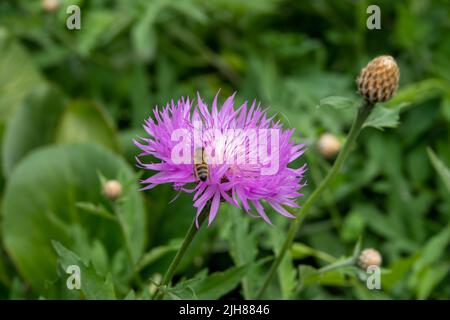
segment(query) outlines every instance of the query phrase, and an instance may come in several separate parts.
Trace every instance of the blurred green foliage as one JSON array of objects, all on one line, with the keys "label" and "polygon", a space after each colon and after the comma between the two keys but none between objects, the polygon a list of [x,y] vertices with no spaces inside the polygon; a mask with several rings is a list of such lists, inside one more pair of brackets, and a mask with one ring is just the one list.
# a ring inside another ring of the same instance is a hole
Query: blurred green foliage
[{"label": "blurred green foliage", "polygon": [[[0,2],[0,77],[1,199],[0,298],[115,299],[149,298],[155,289],[153,283],[165,270],[194,216],[190,195],[183,195],[169,205],[176,192],[166,185],[141,193],[137,182],[141,173],[134,166],[135,149],[132,139],[144,134],[141,125],[154,107],[182,96],[194,97],[198,91],[209,101],[220,88],[222,98],[236,91],[238,101],[257,99],[287,125],[296,128],[295,138],[309,147],[299,164],[308,162],[306,198],[330,168],[332,159],[324,159],[314,146],[321,133],[329,132],[344,140],[358,101],[354,80],[361,67],[378,54],[391,54],[397,59],[401,72],[400,90],[394,99],[375,110],[342,173],[316,205],[264,297],[279,299],[411,299],[448,299],[450,295],[450,31],[450,3],[446,0],[377,1],[213,0],[94,0],[61,0],[56,10],[44,10],[43,1],[5,0]],[[195,298],[254,298],[272,257],[284,239],[289,221],[273,214],[274,228],[229,206],[223,205],[213,226],[201,230],[180,267],[174,285],[166,293],[166,299]],[[350,254],[361,236],[363,247],[374,247],[383,254],[382,290],[367,290],[362,273],[352,266],[320,274],[320,268]],[[104,178],[121,180],[125,193],[116,204],[104,198],[100,187]],[[82,289],[73,291],[66,288],[66,267],[74,263],[82,267]],[[376,3],[381,9],[381,30],[366,29],[367,5]],[[81,30],[66,29],[67,5],[76,4],[81,7]]]}]

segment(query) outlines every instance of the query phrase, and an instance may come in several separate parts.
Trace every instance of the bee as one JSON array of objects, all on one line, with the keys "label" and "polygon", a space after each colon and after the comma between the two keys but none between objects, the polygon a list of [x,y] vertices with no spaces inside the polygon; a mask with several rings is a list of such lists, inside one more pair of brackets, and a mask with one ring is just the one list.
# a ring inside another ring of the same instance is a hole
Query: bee
[{"label": "bee", "polygon": [[194,173],[197,178],[201,181],[205,182],[207,179],[209,175],[208,159],[204,147],[200,147],[195,150],[194,155]]}]

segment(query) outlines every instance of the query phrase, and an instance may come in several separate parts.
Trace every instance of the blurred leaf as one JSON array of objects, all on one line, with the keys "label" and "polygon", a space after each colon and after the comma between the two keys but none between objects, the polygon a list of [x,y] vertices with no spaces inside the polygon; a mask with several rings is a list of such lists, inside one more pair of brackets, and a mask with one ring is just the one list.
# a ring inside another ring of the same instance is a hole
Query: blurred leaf
[{"label": "blurred leaf", "polygon": [[180,248],[181,244],[181,239],[179,240],[172,240],[170,244],[153,248],[148,252],[143,255],[137,267],[140,270],[144,269],[144,268],[153,263],[160,258],[168,253],[176,251]]},{"label": "blurred leaf", "polygon": [[383,106],[376,106],[362,127],[373,127],[377,129],[382,130],[385,128],[396,128],[399,124],[399,115],[401,110],[400,106],[391,109],[382,107]]},{"label": "blurred leaf", "polygon": [[[79,202],[100,203],[107,206],[107,201],[102,195],[97,174],[98,170],[109,179],[118,177],[120,171],[129,178],[135,177],[124,161],[106,149],[93,145],[62,145],[42,148],[26,157],[17,167],[11,176],[5,193],[3,214],[2,235],[6,248],[20,273],[36,292],[45,292],[45,281],[55,279],[56,257],[49,240],[55,240],[70,248],[77,240],[67,231],[70,226],[80,225],[90,238],[95,238],[102,242],[109,254],[113,254],[123,248],[123,241],[119,227],[115,222],[79,211],[75,203]],[[146,226],[143,202],[136,183],[134,183],[123,190],[124,198],[128,199],[122,206],[122,210],[130,230],[133,255],[136,259],[140,257],[144,248]]]},{"label": "blurred leaf", "polygon": [[[297,285],[297,271],[293,264],[292,258],[289,251],[281,261],[279,266],[277,270],[278,279],[280,283],[281,291],[283,299],[291,299]],[[273,246],[275,254],[278,254],[284,242],[285,238],[285,232],[280,228],[274,228],[270,231],[273,238]]]},{"label": "blurred leaf", "polygon": [[417,299],[427,299],[430,295],[435,287],[443,280],[450,270],[450,264],[446,263],[432,268],[427,268],[422,276],[422,279],[417,290]]},{"label": "blurred leaf", "polygon": [[112,121],[109,117],[105,110],[98,105],[89,101],[78,100],[70,103],[69,104],[61,120],[57,134],[57,142],[60,143],[87,142],[96,142],[109,148],[115,151],[119,151],[119,144],[116,130]]},{"label": "blurred leaf", "polygon": [[33,87],[42,82],[41,76],[37,70],[28,54],[3,27],[0,27],[0,125],[3,125],[10,115],[12,115],[24,97]]},{"label": "blurred leaf", "polygon": [[292,257],[292,259],[296,260],[299,259],[303,259],[312,256],[320,259],[327,262],[331,262],[335,261],[335,258],[325,252],[318,250],[317,250],[302,243],[294,243],[291,248],[290,252]]},{"label": "blurred leaf", "polygon": [[401,281],[405,279],[406,276],[411,270],[412,265],[415,263],[420,256],[419,254],[415,254],[408,257],[399,259],[392,263],[388,268],[390,272],[386,273],[382,273],[382,277],[381,282],[383,287],[386,291],[390,291],[393,287]]},{"label": "blurred leaf", "polygon": [[341,238],[345,241],[348,242],[356,241],[362,233],[364,229],[365,225],[364,219],[358,212],[353,211],[345,216],[340,233]]},{"label": "blurred leaf", "polygon": [[152,60],[155,56],[158,38],[157,37],[157,33],[155,29],[155,23],[159,13],[165,5],[167,1],[161,0],[155,0],[157,1],[148,2],[145,12],[139,20],[134,26],[131,33],[131,37],[133,46],[139,58],[143,61],[148,61]]},{"label": "blurred leaf", "polygon": [[383,105],[387,108],[397,108],[400,106],[406,106],[412,104],[417,104],[435,97],[441,95],[446,87],[446,83],[439,79],[431,78],[416,82],[400,88],[393,98]]},{"label": "blurred leaf", "polygon": [[319,107],[331,107],[337,109],[337,110],[349,108],[357,108],[360,104],[360,102],[354,99],[347,98],[345,97],[335,96],[331,96],[320,100],[319,105]]},{"label": "blurred leaf", "polygon": [[412,274],[408,284],[415,289],[417,298],[426,298],[431,292],[434,287],[439,284],[439,282],[443,280],[449,269],[448,264],[444,264],[445,268],[440,264],[436,265],[445,252],[450,242],[450,225],[447,225],[441,232],[430,239],[421,251],[420,257],[412,267]]},{"label": "blurred leaf", "polygon": [[426,148],[431,162],[444,183],[444,184],[449,192],[450,192],[450,171],[444,164],[436,155],[430,148]]},{"label": "blurred leaf", "polygon": [[89,55],[91,51],[95,48],[106,44],[110,41],[128,25],[131,19],[126,13],[109,10],[97,10],[87,10],[85,14],[82,18],[82,32],[78,32],[78,50],[81,56],[85,57]]},{"label": "blurred leaf", "polygon": [[[219,298],[231,291],[238,285],[249,269],[249,265],[244,265],[246,266],[233,267],[223,272],[219,272],[213,273],[205,278],[190,280],[176,285],[173,290],[171,288],[168,292],[176,292],[183,295],[181,296],[185,299],[214,300]],[[183,288],[182,292],[179,291]]]},{"label": "blurred leaf", "polygon": [[340,270],[333,270],[325,273],[321,273],[316,269],[310,266],[306,265],[299,265],[299,280],[301,286],[317,284],[325,285],[338,286],[344,286],[349,284],[345,277],[344,273]]},{"label": "blurred leaf", "polygon": [[[247,215],[241,210],[233,206],[229,206],[227,212],[233,217],[231,229],[227,239],[230,247],[229,252],[236,266],[241,266],[253,263],[255,261],[258,251],[256,240],[256,234],[250,230],[249,220]],[[242,280],[243,294],[246,299],[254,298],[257,293],[257,288],[258,284],[257,277],[257,270],[248,273]]]},{"label": "blurred leaf", "polygon": [[4,140],[2,153],[3,161],[3,171],[6,176],[10,175],[13,169],[30,151],[41,146],[54,142],[55,138],[56,128],[64,111],[65,105],[65,99],[59,90],[47,85],[41,85],[32,91],[24,100],[22,104],[14,114],[7,125]]},{"label": "blurred leaf", "polygon": [[[78,266],[80,269],[80,277],[81,291],[86,299],[93,300],[102,299],[114,299],[116,298],[113,284],[109,275],[103,280],[93,269],[91,266],[85,265],[83,261],[74,253],[65,247],[57,241],[52,241],[52,244],[58,256],[58,262],[62,268],[63,272],[65,272],[69,266]],[[67,273],[67,278],[70,276]]]}]

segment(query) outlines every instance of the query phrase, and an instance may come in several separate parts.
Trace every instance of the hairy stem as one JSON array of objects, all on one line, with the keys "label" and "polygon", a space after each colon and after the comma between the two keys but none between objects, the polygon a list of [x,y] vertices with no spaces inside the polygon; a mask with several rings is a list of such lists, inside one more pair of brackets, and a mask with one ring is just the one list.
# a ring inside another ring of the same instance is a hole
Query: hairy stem
[{"label": "hairy stem", "polygon": [[332,167],[325,178],[306,201],[304,205],[300,209],[298,216],[291,225],[286,239],[280,251],[272,264],[267,276],[259,292],[257,297],[261,298],[265,290],[271,281],[276,272],[277,269],[288,250],[291,246],[300,226],[307,215],[310,208],[337,175],[341,169],[344,162],[348,157],[365,121],[370,114],[374,106],[373,104],[364,103],[359,109],[356,117],[353,123],[345,143],[340,152]]},{"label": "hairy stem", "polygon": [[[164,276],[161,283],[153,295],[152,300],[158,300],[162,299],[164,295],[164,291],[160,289],[166,288],[170,283],[175,272],[179,264],[186,252],[199,230],[196,226],[195,219],[192,223],[185,236],[181,246],[177,252]],[[198,219],[199,227],[200,228],[207,217],[207,213],[210,208],[210,202],[208,202],[200,215]]]}]

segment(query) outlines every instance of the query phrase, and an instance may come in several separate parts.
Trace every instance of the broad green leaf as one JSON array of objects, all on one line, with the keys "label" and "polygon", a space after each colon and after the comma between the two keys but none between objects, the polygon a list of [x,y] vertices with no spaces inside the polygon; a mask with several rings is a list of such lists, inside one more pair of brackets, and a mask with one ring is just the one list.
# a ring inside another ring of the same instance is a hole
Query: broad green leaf
[{"label": "broad green leaf", "polygon": [[103,108],[95,103],[88,101],[78,100],[70,102],[61,120],[57,134],[57,143],[64,143],[87,142],[95,142],[105,146],[115,151],[119,151],[119,145],[116,130],[112,121],[109,116]]},{"label": "broad green leaf", "polygon": [[448,191],[450,192],[450,170],[445,165],[436,155],[433,151],[432,149],[428,148],[427,150],[430,160],[434,167],[437,172],[441,178]]},{"label": "broad green leaf", "polygon": [[[58,256],[58,262],[61,267],[63,272],[68,270],[69,266],[77,266],[80,270],[80,280],[82,296],[89,300],[108,299],[115,299],[116,297],[113,284],[110,275],[105,278],[103,278],[97,274],[95,270],[90,265],[86,265],[76,254],[65,247],[57,241],[52,241],[52,244]],[[67,278],[71,275],[67,274]]]},{"label": "broad green leaf", "polygon": [[49,144],[55,141],[56,128],[65,109],[65,100],[61,92],[55,88],[45,84],[42,84],[27,95],[17,111],[13,114],[11,119],[8,123],[5,130],[4,142],[2,147],[3,169],[5,176],[9,176],[14,168],[28,153],[34,149],[44,145]]},{"label": "broad green leaf", "polygon": [[340,109],[353,108],[357,108],[360,104],[360,102],[354,99],[344,97],[336,96],[331,96],[320,100],[319,105],[319,107],[331,107],[340,110]]},{"label": "broad green leaf", "polygon": [[[121,173],[133,180],[135,176],[124,161],[106,149],[96,145],[81,145],[73,144],[52,146],[41,148],[24,159],[16,168],[10,178],[5,193],[2,213],[3,215],[2,234],[5,245],[20,274],[36,292],[45,292],[45,280],[52,281],[56,278],[56,255],[49,241],[54,240],[71,249],[75,242],[75,237],[67,231],[78,225],[86,232],[89,238],[101,241],[108,253],[112,255],[123,250],[124,244],[120,228],[116,222],[88,214],[76,206],[78,202],[98,203],[107,206],[111,204],[103,197],[97,173],[101,172],[108,179],[117,178]],[[125,201],[121,206],[129,231],[132,254],[136,262],[140,257],[144,249],[146,227],[143,201],[136,182],[123,189]]]},{"label": "broad green leaf", "polygon": [[399,124],[399,116],[401,109],[400,105],[395,108],[387,108],[380,106],[376,106],[362,127],[373,127],[377,129],[382,130],[385,128],[396,128]]}]

